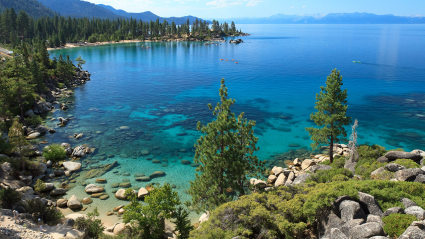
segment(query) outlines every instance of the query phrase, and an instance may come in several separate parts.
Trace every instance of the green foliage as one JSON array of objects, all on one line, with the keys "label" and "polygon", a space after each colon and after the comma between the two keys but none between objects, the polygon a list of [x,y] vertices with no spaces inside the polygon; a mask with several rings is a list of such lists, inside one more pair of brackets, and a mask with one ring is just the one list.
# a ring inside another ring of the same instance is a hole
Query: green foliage
[{"label": "green foliage", "polygon": [[420,165],[413,161],[414,160],[408,159],[398,159],[393,162],[394,163],[395,163],[403,166],[407,168],[420,168]]},{"label": "green foliage", "polygon": [[193,230],[193,225],[192,227],[191,222],[189,219],[189,212],[181,206],[177,208],[177,210],[173,213],[173,217],[175,218],[174,224],[175,222],[176,228],[176,229],[179,233],[178,234],[178,239],[185,239],[189,238],[190,231]]},{"label": "green foliage", "polygon": [[32,215],[32,219],[36,222],[40,219],[45,223],[51,225],[57,224],[63,216],[61,212],[53,206],[48,206],[39,198],[34,198],[36,199],[28,200],[25,206],[27,212]]},{"label": "green foliage", "polygon": [[377,159],[385,154],[386,152],[385,148],[381,146],[377,145],[367,146],[369,145],[362,145],[358,148],[359,158],[359,159],[356,165],[355,174],[359,175],[364,179],[369,179],[370,177],[371,172],[381,167],[385,166],[385,163],[381,163],[377,162]]},{"label": "green foliage", "polygon": [[137,199],[137,196],[133,194],[129,194],[131,203],[125,207],[125,212],[123,216],[124,223],[131,223],[133,227],[132,231],[128,232],[130,237],[138,237],[144,239],[162,239],[165,231],[165,219],[171,219],[175,214],[177,207],[180,203],[179,198],[177,193],[173,191],[171,185],[165,183],[163,186],[155,188],[149,195],[145,197],[145,204],[142,205]]},{"label": "green foliage", "polygon": [[[0,133],[0,154],[9,154],[11,153],[12,147],[8,141],[3,137],[1,131]],[[2,160],[0,157],[0,162],[2,162]]]},{"label": "green foliage", "polygon": [[310,233],[317,233],[317,224],[321,215],[328,213],[333,202],[340,196],[349,196],[357,199],[359,191],[373,195],[385,212],[389,207],[401,206],[400,200],[404,197],[410,198],[421,207],[425,206],[425,185],[420,183],[404,182],[376,181],[371,180],[365,181],[358,181],[350,180],[318,184],[312,183],[294,187],[281,187],[273,191],[253,194],[241,197],[237,200],[220,206],[211,212],[210,220],[201,224],[199,229],[191,231],[191,238],[232,238],[238,236],[242,238],[309,238]]},{"label": "green foliage", "polygon": [[412,222],[417,220],[416,216],[404,214],[399,214],[395,213],[397,214],[392,214],[383,218],[384,226],[384,230],[389,236],[393,238],[397,238],[410,226]]},{"label": "green foliage", "polygon": [[[192,197],[193,207],[198,210],[209,210],[225,202],[232,200],[234,196],[243,195],[248,187],[248,177],[255,176],[264,171],[264,165],[253,153],[258,150],[256,144],[258,140],[254,135],[254,130],[255,122],[247,120],[242,112],[237,118],[230,108],[235,103],[235,99],[229,99],[227,89],[223,79],[219,90],[220,102],[214,107],[209,103],[209,107],[212,112],[215,119],[206,125],[202,125],[198,121],[198,129],[202,134],[195,145],[196,151],[194,161],[199,165],[197,169],[196,179],[192,181],[189,191]],[[230,194],[226,192],[226,188],[231,188],[234,194]]]},{"label": "green foliage", "polygon": [[0,202],[1,208],[12,209],[15,204],[20,201],[21,197],[19,193],[12,189],[8,188],[9,189],[0,189]]},{"label": "green foliage", "polygon": [[330,146],[329,155],[331,163],[333,162],[333,144],[342,140],[341,136],[345,137],[348,136],[344,127],[349,124],[351,118],[346,115],[347,109],[347,90],[342,90],[341,87],[343,85],[341,73],[335,69],[334,69],[331,74],[327,77],[326,86],[321,88],[321,92],[316,95],[316,103],[315,108],[318,112],[311,114],[310,117],[319,128],[310,127],[306,129],[309,133],[314,143],[312,144],[313,148],[317,148],[319,145],[326,144]]},{"label": "green foliage", "polygon": [[90,239],[100,238],[103,234],[104,227],[100,219],[95,218],[100,215],[98,211],[95,207],[94,211],[87,214],[88,218],[85,218],[81,217],[76,219],[74,227],[78,230],[85,232],[85,237],[83,238]]},{"label": "green foliage", "polygon": [[79,69],[82,69],[82,66],[87,63],[86,62],[86,61],[81,58],[81,56],[80,56],[76,58],[77,65]]},{"label": "green foliage", "polygon": [[335,181],[345,181],[348,179],[353,177],[353,176],[352,172],[344,168],[331,168],[333,169],[319,171],[311,176],[309,180],[313,182],[322,183],[330,182]]},{"label": "green foliage", "polygon": [[20,155],[25,155],[25,150],[28,143],[25,138],[25,135],[23,130],[23,126],[19,121],[17,118],[15,118],[9,130],[8,135],[9,141],[12,147],[12,150]]},{"label": "green foliage", "polygon": [[43,180],[39,179],[38,179],[35,184],[34,187],[34,191],[40,193],[46,190],[45,182]]},{"label": "green foliage", "polygon": [[35,127],[40,125],[42,123],[42,119],[39,115],[35,115],[30,117],[25,118],[25,122],[27,126]]},{"label": "green foliage", "polygon": [[43,158],[44,156],[46,160],[50,160],[53,162],[58,162],[67,158],[67,155],[65,150],[61,145],[57,144],[54,144],[50,145],[43,150]]}]

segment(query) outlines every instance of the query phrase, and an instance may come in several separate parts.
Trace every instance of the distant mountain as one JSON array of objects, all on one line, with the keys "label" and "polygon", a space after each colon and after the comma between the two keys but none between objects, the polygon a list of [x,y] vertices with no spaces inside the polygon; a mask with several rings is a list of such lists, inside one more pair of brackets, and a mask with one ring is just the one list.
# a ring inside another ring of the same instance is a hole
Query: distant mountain
[{"label": "distant mountain", "polygon": [[54,12],[40,3],[36,0],[0,0],[0,13],[4,10],[9,8],[13,8],[16,12],[17,13],[20,11],[24,11],[28,13],[30,15],[37,18],[39,17],[46,16],[54,16],[56,12]]},{"label": "distant mountain", "polygon": [[42,4],[63,16],[67,16],[81,18],[81,17],[98,18],[106,18],[111,19],[118,18],[120,17],[103,7],[99,6],[95,4],[84,1],[76,0],[37,0]]},{"label": "distant mountain", "polygon": [[322,16],[318,17],[312,16],[304,16],[286,15],[280,14],[269,17],[263,18],[250,18],[230,19],[240,24],[425,24],[425,17],[409,17],[405,16],[383,15],[379,15],[367,13],[335,13]]},{"label": "distant mountain", "polygon": [[175,17],[165,18],[159,16],[149,11],[138,13],[130,13],[123,10],[119,10],[114,8],[111,6],[102,4],[98,4],[98,6],[104,7],[106,9],[110,11],[116,15],[127,18],[131,18],[144,21],[156,21],[158,18],[161,22],[165,20],[169,22],[173,22],[173,21],[177,24],[181,24],[185,23],[189,18],[189,22],[192,23],[198,19],[198,20],[202,20],[202,19],[192,16]]},{"label": "distant mountain", "polygon": [[[165,20],[170,22],[174,21],[176,24],[180,24],[185,23],[188,18],[191,23],[195,21],[200,18],[190,16],[180,17],[164,18],[157,15],[149,11],[138,13],[130,13],[123,10],[118,10],[108,5],[99,4],[95,4],[88,2],[80,0],[38,0],[39,2],[53,10],[63,16],[67,16],[81,18],[81,17],[110,19],[123,18],[131,18],[144,21],[156,21],[158,18],[161,22]],[[12,1],[14,0],[7,0]]]}]

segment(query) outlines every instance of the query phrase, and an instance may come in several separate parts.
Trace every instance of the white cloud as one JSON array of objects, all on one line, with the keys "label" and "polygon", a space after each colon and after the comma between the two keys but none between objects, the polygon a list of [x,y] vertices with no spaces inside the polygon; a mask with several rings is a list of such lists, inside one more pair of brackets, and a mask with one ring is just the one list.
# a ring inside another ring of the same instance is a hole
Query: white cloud
[{"label": "white cloud", "polygon": [[242,5],[246,5],[244,6],[251,7],[256,6],[264,0],[213,0],[206,3],[207,6],[210,6],[218,8],[223,8],[231,6]]}]

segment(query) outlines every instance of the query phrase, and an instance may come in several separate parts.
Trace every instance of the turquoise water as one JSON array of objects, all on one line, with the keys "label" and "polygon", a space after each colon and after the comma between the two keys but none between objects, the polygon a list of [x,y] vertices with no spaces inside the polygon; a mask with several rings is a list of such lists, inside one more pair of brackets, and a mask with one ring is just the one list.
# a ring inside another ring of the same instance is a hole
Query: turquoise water
[{"label": "turquoise water", "polygon": [[[157,170],[165,171],[168,175],[151,181],[173,183],[185,201],[189,199],[185,193],[195,172],[193,166],[181,164],[181,160],[193,160],[193,146],[197,137],[196,121],[208,122],[212,117],[206,104],[217,102],[220,79],[225,77],[231,97],[236,99],[235,112],[245,111],[247,117],[257,121],[256,134],[259,138],[259,157],[264,160],[293,149],[309,148],[310,140],[304,128],[310,126],[309,115],[313,111],[315,96],[333,68],[340,69],[344,78],[344,86],[348,91],[350,116],[359,120],[359,143],[379,144],[389,148],[403,148],[407,150],[425,147],[425,25],[241,25],[243,30],[252,34],[244,39],[245,43],[238,45],[224,43],[219,45],[205,45],[201,43],[139,43],[57,50],[51,52],[52,56],[63,54],[71,55],[72,60],[81,55],[87,62],[84,68],[92,73],[92,81],[77,89],[70,108],[67,112],[56,111],[52,117],[67,115],[74,117],[66,128],[57,128],[57,133],[47,138],[48,142],[69,142],[74,146],[85,143],[97,148],[96,154],[84,159],[84,167],[88,168],[117,160],[120,166],[103,176],[111,183],[129,179],[136,188],[148,184],[134,181],[134,174],[141,173],[148,175]],[[84,133],[84,138],[79,140],[69,138],[73,133]],[[106,201],[111,204],[118,203],[112,197]],[[149,155],[142,155],[142,150],[149,150]],[[120,126],[129,126],[123,131]],[[83,188],[75,187],[74,192]],[[154,158],[161,162],[153,163]]]}]

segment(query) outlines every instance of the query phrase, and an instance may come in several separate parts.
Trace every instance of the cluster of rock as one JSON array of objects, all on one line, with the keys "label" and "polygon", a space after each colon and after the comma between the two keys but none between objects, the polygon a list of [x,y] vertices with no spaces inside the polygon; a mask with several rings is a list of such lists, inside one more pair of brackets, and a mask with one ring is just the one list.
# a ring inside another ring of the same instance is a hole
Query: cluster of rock
[{"label": "cluster of rock", "polygon": [[414,238],[425,238],[425,210],[418,206],[412,201],[406,198],[401,199],[405,209],[398,207],[390,208],[383,212],[381,208],[373,196],[359,191],[357,200],[347,196],[340,197],[333,203],[331,212],[320,219],[320,233],[319,237],[323,239],[363,239],[367,238],[380,239],[390,239],[384,232],[382,217],[395,213],[407,214],[416,216],[418,220],[413,223],[399,238],[403,239]]},{"label": "cluster of rock", "polygon": [[319,154],[314,156],[310,159],[301,160],[297,158],[286,168],[276,166],[272,168],[268,177],[267,181],[260,180],[255,178],[250,178],[250,183],[254,188],[259,189],[265,189],[266,191],[274,187],[278,187],[283,185],[287,186],[292,185],[302,184],[309,178],[311,174],[321,170],[328,170],[332,168],[327,165],[319,164],[329,159],[329,157],[324,155]]},{"label": "cluster of rock", "polygon": [[232,39],[234,40],[230,40],[229,43],[234,44],[238,44],[243,43],[243,40],[241,39]]}]

